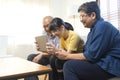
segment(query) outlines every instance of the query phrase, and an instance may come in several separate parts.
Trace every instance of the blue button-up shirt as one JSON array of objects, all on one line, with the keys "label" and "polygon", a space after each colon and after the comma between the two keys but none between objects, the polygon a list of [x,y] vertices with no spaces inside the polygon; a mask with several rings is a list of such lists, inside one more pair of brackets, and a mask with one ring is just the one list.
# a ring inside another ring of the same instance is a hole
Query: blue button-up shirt
[{"label": "blue button-up shirt", "polygon": [[120,77],[120,33],[118,29],[117,29],[111,24],[107,22],[102,19],[98,20],[92,27],[91,30],[88,35],[87,40],[87,41],[84,48],[84,52],[83,52],[85,57],[90,61],[91,61],[98,65],[103,69],[108,72],[112,74]]}]

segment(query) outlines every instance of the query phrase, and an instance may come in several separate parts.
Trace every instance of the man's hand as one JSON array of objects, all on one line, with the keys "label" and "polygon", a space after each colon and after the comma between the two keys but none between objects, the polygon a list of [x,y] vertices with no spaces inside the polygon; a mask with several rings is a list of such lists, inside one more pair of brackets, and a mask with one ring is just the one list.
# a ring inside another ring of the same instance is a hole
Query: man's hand
[{"label": "man's hand", "polygon": [[36,47],[36,50],[39,51],[40,51],[40,48],[37,42],[34,42]]},{"label": "man's hand", "polygon": [[54,54],[57,50],[57,49],[54,44],[50,43],[47,43],[46,46],[47,52],[50,54],[54,55]]},{"label": "man's hand", "polygon": [[38,62],[42,57],[42,53],[40,53],[40,54],[35,57],[34,56],[33,62],[38,63]]}]

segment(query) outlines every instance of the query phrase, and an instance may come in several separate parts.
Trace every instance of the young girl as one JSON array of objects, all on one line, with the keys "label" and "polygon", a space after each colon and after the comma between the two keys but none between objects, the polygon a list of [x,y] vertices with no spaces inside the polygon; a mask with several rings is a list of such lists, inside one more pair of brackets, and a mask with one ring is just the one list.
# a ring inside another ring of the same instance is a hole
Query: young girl
[{"label": "young girl", "polygon": [[63,67],[63,65],[66,60],[61,60],[59,59],[54,55],[56,51],[57,52],[59,50],[63,49],[70,53],[75,52],[75,53],[78,52],[82,52],[83,48],[84,41],[83,43],[83,41],[78,34],[77,35],[74,31],[66,29],[68,28],[68,27],[62,19],[58,18],[54,18],[50,23],[49,25],[49,29],[52,34],[53,35],[58,36],[60,40],[59,47],[60,48],[55,47],[52,43],[47,43],[47,46],[46,46],[48,53],[53,55],[53,57],[51,59],[51,66],[53,70],[53,80],[58,80],[58,70],[60,71]]}]

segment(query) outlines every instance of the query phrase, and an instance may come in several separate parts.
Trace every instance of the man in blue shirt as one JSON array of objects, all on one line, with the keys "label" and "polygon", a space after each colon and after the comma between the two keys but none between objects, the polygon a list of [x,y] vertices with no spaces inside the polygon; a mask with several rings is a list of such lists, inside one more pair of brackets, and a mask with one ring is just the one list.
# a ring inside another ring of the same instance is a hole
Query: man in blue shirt
[{"label": "man in blue shirt", "polygon": [[60,51],[56,52],[56,55],[58,58],[66,60],[69,59],[64,65],[63,71],[64,73],[64,80],[106,80],[110,78],[117,77],[115,76],[120,77],[120,33],[118,29],[117,29],[111,24],[110,23],[103,20],[100,15],[100,10],[96,2],[92,1],[93,2],[87,2],[81,5],[78,10],[80,16],[80,20],[86,28],[90,28],[90,31],[87,38],[87,41],[84,47],[83,53],[74,54],[70,54],[67,52],[63,50],[58,50]]}]

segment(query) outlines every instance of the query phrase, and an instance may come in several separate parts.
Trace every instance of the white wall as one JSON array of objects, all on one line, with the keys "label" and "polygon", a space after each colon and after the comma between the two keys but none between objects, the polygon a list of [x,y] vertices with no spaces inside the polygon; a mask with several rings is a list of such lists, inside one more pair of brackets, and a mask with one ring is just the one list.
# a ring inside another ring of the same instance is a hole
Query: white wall
[{"label": "white wall", "polygon": [[[11,54],[15,56],[20,56],[18,57],[26,58],[30,53],[34,53],[36,52],[34,44],[34,37],[41,34],[42,32],[42,18],[47,15],[51,15],[55,17],[60,17],[66,21],[70,22],[74,27],[76,32],[81,36],[85,36],[88,34],[89,30],[90,29],[85,29],[81,23],[80,22],[78,16],[79,15],[77,12],[78,7],[84,2],[88,1],[92,1],[90,0],[0,0],[0,36],[3,35],[9,36],[8,37],[8,41],[7,54]],[[75,15],[75,17],[72,16]]]},{"label": "white wall", "polygon": [[[40,35],[42,32],[42,18],[45,16],[50,14],[49,7],[49,1],[47,0],[0,0],[0,36],[4,35],[9,37],[8,42],[7,54],[11,54],[16,56],[25,57],[26,57],[26,54],[29,54],[33,52],[31,51],[35,52],[34,45],[34,38],[36,35]],[[0,53],[1,55],[1,51]]]},{"label": "white wall", "polygon": [[0,57],[2,55],[6,55],[7,51],[7,48],[6,48],[8,45],[7,46],[8,42],[8,36],[0,36]]},{"label": "white wall", "polygon": [[92,1],[96,1],[94,0],[50,0],[50,10],[52,13],[52,15],[60,17],[66,21],[70,22],[74,27],[75,31],[79,34],[81,35],[79,36],[86,36],[88,34],[89,30],[90,29],[84,28],[84,27],[80,21],[79,18],[79,16],[78,11],[77,13],[79,7],[82,3]]}]

